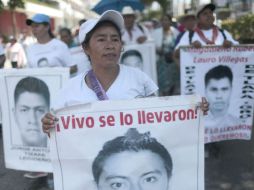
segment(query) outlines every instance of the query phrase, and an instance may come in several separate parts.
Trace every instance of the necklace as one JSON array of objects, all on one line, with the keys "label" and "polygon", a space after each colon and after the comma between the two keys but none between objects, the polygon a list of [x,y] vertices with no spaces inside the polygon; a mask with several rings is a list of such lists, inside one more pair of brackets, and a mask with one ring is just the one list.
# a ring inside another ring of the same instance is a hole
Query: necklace
[{"label": "necklace", "polygon": [[202,40],[203,41],[208,45],[214,45],[215,43],[216,38],[217,40],[218,34],[218,28],[215,26],[213,26],[212,31],[212,40],[210,40],[207,38],[206,37],[201,29],[197,27],[195,28],[195,32],[197,32],[197,33]]}]

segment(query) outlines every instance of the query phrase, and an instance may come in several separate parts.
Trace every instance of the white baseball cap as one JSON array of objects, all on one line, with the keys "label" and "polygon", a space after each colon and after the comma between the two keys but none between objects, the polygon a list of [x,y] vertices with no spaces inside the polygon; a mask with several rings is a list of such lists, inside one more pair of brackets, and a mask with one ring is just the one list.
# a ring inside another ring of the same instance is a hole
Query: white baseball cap
[{"label": "white baseball cap", "polygon": [[122,34],[124,30],[124,21],[122,16],[119,12],[112,10],[107,10],[109,11],[105,11],[99,18],[95,19],[89,19],[81,25],[79,30],[79,34],[78,38],[80,43],[83,43],[86,38],[87,33],[89,33],[97,24],[98,23],[102,21],[110,21],[114,23],[119,29]]}]

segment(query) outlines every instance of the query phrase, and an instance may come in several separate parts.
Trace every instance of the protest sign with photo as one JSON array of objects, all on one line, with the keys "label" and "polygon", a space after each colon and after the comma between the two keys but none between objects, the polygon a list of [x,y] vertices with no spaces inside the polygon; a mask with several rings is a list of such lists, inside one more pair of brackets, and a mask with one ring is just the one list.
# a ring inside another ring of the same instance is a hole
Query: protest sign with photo
[{"label": "protest sign with photo", "polygon": [[197,94],[205,97],[209,103],[209,114],[204,118],[205,132],[205,143],[215,142],[224,140],[237,139],[249,140],[251,136],[253,117],[254,89],[254,46],[234,46],[230,48],[226,48],[214,46],[198,48],[185,47],[181,49],[181,94]]},{"label": "protest sign with photo", "polygon": [[153,81],[157,84],[156,58],[155,55],[156,55],[155,51],[155,47],[154,43],[145,43],[141,44],[134,44],[126,45],[124,46],[124,50],[121,55],[120,62],[122,64],[123,64],[135,67],[140,69],[153,79]]},{"label": "protest sign with photo", "polygon": [[50,109],[53,98],[69,77],[69,68],[42,68],[40,69],[10,69],[2,70],[0,74],[1,75],[0,79],[1,103],[2,109],[3,131],[5,166],[8,168],[20,170],[48,172],[52,171],[48,138],[46,134],[42,130],[41,119]]},{"label": "protest sign with photo", "polygon": [[54,174],[54,185],[56,190],[71,189],[79,190],[114,189],[118,188],[131,189],[142,186],[142,189],[153,189],[166,190],[170,189],[185,190],[204,190],[204,145],[203,116],[201,110],[196,107],[201,98],[196,96],[174,96],[170,97],[156,97],[119,101],[101,101],[88,104],[73,106],[55,111],[59,120],[55,127],[50,134],[50,144]]}]

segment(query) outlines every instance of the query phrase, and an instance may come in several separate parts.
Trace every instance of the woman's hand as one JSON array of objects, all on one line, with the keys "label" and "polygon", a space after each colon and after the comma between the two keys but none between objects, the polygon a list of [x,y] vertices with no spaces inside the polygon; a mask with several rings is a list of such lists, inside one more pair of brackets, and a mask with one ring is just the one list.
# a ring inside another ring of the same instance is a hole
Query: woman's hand
[{"label": "woman's hand", "polygon": [[209,110],[209,104],[204,96],[203,98],[202,96],[202,101],[200,107],[203,112],[204,115],[207,115]]},{"label": "woman's hand", "polygon": [[224,40],[223,45],[221,45],[225,48],[229,48],[233,46],[231,45],[233,45],[231,41],[227,40]]},{"label": "woman's hand", "polygon": [[201,43],[197,40],[192,43],[191,44],[192,47],[197,48],[201,48],[202,47]]},{"label": "woman's hand", "polygon": [[50,135],[49,136],[50,129],[51,129],[55,127],[55,123],[58,121],[58,117],[57,119],[52,113],[48,113],[46,114],[45,114],[41,120],[42,124],[43,132],[48,134],[49,137]]}]

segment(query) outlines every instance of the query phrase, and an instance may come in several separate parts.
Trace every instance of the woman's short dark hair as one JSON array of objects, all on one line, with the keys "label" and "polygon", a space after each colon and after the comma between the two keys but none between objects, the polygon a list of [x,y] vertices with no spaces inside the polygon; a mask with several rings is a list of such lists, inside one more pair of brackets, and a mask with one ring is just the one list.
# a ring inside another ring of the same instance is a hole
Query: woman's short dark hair
[{"label": "woman's short dark hair", "polygon": [[144,150],[148,150],[156,154],[160,157],[164,164],[168,177],[170,178],[172,174],[172,169],[173,167],[172,160],[171,156],[165,147],[154,138],[150,136],[150,132],[147,132],[142,134],[138,132],[136,128],[130,128],[124,136],[117,137],[114,139],[106,142],[103,147],[101,151],[98,154],[93,162],[92,166],[93,176],[96,183],[98,184],[99,179],[103,169],[104,164],[107,158],[116,153],[120,153],[126,151],[138,152]]}]

